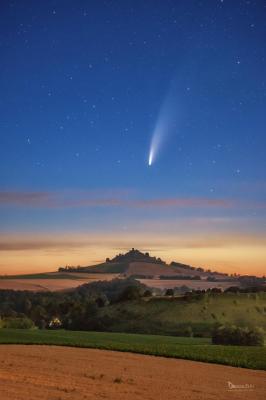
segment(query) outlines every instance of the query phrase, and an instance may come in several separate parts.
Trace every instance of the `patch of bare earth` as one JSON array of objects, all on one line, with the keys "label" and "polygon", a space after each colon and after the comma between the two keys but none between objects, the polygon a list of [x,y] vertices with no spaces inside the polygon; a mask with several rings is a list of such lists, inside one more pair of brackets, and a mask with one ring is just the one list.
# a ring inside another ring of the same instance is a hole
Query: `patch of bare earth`
[{"label": "patch of bare earth", "polygon": [[[261,400],[266,398],[266,372],[249,370],[218,365],[126,353],[89,349],[46,346],[0,345],[0,400],[63,400],[67,399],[76,400],[86,399],[135,400],[169,400],[182,399],[193,400],[248,399]],[[236,385],[252,385],[247,389],[229,389],[228,381]]]}]

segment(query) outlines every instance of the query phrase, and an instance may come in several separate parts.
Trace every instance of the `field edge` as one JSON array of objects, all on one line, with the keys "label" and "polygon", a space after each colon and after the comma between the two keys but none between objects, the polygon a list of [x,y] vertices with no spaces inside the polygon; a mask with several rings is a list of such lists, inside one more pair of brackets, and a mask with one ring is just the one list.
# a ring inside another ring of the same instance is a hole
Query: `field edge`
[{"label": "field edge", "polygon": [[55,331],[47,330],[22,330],[0,329],[0,345],[47,345],[97,349],[124,352],[147,355],[196,361],[207,363],[217,364],[256,370],[266,370],[266,351],[265,347],[227,346],[213,345],[207,339],[153,335],[149,335],[118,333],[74,331],[67,331],[59,330]]}]

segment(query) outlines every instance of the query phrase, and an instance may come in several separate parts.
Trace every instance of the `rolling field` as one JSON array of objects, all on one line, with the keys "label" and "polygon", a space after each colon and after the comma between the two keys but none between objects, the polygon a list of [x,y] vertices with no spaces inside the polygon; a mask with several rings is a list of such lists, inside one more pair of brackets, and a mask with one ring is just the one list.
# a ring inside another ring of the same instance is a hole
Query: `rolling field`
[{"label": "rolling field", "polygon": [[[131,262],[129,260],[126,262],[108,262],[81,268],[79,270],[50,272],[0,276],[0,289],[26,290],[37,291],[54,291],[74,288],[85,283],[96,281],[100,281],[113,279],[117,277],[123,277],[138,276],[137,280],[149,287],[163,290],[169,288],[176,288],[185,286],[189,289],[196,289],[205,290],[216,287],[220,288],[223,290],[231,286],[240,286],[239,282],[228,280],[212,282],[206,280],[209,275],[207,272],[198,271],[187,268],[183,268],[181,263],[179,267],[151,262],[143,262],[137,261]],[[171,280],[158,279],[159,275],[174,276],[180,275],[192,276],[197,275],[202,278],[201,280],[181,279],[175,279]],[[221,279],[221,275],[213,274],[210,276]],[[150,279],[142,279],[141,276],[145,277],[150,277]],[[225,280],[227,276],[222,276]]]},{"label": "rolling field", "polygon": [[[19,275],[4,277],[0,277],[0,289],[18,290],[45,291],[54,291],[74,288],[83,284],[97,281],[112,280],[119,276],[119,274],[111,273],[94,273],[71,273],[59,274],[53,273],[41,274]],[[205,280],[174,280],[152,279],[136,279],[150,288],[157,288],[163,290],[169,288],[173,288],[185,286],[191,289],[196,289],[205,290],[211,288],[217,287],[224,290],[232,285],[232,282],[209,282]],[[239,283],[234,283],[234,286],[239,286]]]},{"label": "rolling field", "polygon": [[[106,399],[111,400],[156,400],[175,399],[198,400],[241,400],[264,400],[266,387],[266,372],[262,371],[177,359],[111,351],[83,348],[48,346],[2,345],[0,353],[0,398],[4,400],[98,400]],[[249,385],[246,390],[230,389],[230,383],[237,385]]]},{"label": "rolling field", "polygon": [[187,338],[153,335],[144,335],[116,333],[67,331],[61,330],[54,331],[48,330],[20,330],[0,329],[0,344],[28,344],[51,345],[77,347],[83,347],[137,353],[175,358],[179,358],[205,362],[221,364],[245,368],[266,370],[266,347],[257,347],[229,346],[212,345],[209,338]]},{"label": "rolling field", "polygon": [[67,273],[63,274],[57,273],[49,273],[45,274],[16,275],[15,276],[3,277],[0,278],[0,289],[19,290],[28,290],[36,292],[45,291],[54,291],[70,289],[77,287],[83,284],[103,280],[112,280],[118,276],[115,274],[74,273]]},{"label": "rolling field", "polygon": [[137,279],[142,283],[150,287],[159,289],[163,290],[168,288],[171,289],[179,287],[186,286],[191,289],[198,290],[205,290],[213,288],[219,288],[224,290],[231,286],[240,286],[239,282],[224,281],[220,282],[212,282],[205,280],[181,280],[149,279]]}]

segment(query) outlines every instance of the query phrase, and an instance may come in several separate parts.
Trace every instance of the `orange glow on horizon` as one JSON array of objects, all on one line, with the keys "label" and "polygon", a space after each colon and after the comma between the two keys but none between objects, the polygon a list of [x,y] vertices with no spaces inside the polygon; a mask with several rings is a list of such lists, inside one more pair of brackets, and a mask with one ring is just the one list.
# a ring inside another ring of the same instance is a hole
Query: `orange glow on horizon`
[{"label": "orange glow on horizon", "polygon": [[241,236],[231,238],[227,235],[218,237],[211,235],[200,240],[196,237],[186,236],[165,236],[161,238],[154,234],[146,234],[139,235],[120,235],[102,234],[94,235],[90,234],[45,236],[41,235],[24,235],[20,237],[10,237],[1,248],[0,275],[56,271],[60,266],[71,265],[79,265],[86,266],[104,262],[106,257],[112,257],[118,253],[124,253],[133,246],[143,251],[149,251],[151,255],[160,257],[167,262],[175,261],[222,272],[256,275],[265,275],[266,238]]}]

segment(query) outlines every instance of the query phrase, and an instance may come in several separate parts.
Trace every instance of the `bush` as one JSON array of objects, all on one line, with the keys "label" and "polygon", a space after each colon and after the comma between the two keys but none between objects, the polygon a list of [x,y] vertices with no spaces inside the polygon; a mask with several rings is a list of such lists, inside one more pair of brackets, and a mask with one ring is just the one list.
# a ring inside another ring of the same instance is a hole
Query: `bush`
[{"label": "bush", "polygon": [[244,328],[233,326],[221,326],[214,331],[212,337],[212,344],[232,345],[255,346],[264,346],[264,335],[262,331],[258,329],[254,329]]},{"label": "bush", "polygon": [[165,293],[165,296],[173,296],[174,294],[174,293],[173,289],[167,289]]},{"label": "bush", "polygon": [[136,300],[140,298],[141,296],[141,292],[139,287],[135,286],[129,286],[125,288],[121,295],[119,299],[119,301],[125,301]]},{"label": "bush", "polygon": [[7,318],[3,319],[2,323],[2,327],[4,328],[13,329],[31,329],[35,328],[34,322],[30,319],[26,317],[22,317],[24,318]]},{"label": "bush", "polygon": [[191,327],[192,326],[188,326],[185,330],[184,332],[184,336],[189,337],[193,337],[193,331]]},{"label": "bush", "polygon": [[152,295],[152,291],[147,289],[147,291],[146,289],[143,295],[145,297],[151,297]]}]

